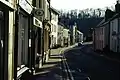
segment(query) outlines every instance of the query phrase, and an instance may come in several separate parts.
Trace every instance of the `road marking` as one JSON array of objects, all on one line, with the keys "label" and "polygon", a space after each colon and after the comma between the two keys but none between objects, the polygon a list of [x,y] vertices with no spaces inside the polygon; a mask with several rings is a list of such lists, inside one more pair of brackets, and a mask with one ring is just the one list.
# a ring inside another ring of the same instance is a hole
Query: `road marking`
[{"label": "road marking", "polygon": [[[71,80],[74,80],[74,78],[71,71],[67,62],[65,61],[66,66],[68,69],[69,74],[70,73]],[[63,53],[63,58],[66,59],[64,55]]]}]

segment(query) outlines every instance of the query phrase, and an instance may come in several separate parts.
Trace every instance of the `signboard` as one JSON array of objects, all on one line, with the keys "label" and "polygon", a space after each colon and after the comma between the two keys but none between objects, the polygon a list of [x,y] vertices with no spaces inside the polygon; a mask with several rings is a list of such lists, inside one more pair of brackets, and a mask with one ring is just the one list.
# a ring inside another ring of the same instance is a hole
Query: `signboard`
[{"label": "signboard", "polygon": [[29,47],[31,47],[31,39],[29,39]]},{"label": "signboard", "polygon": [[34,12],[35,15],[39,16],[43,16],[44,14],[44,10],[42,9],[35,9]]},{"label": "signboard", "polygon": [[42,28],[42,22],[37,19],[38,18],[33,17],[33,25],[37,26],[38,27]]},{"label": "signboard", "polygon": [[27,0],[27,1],[31,6],[32,4],[32,0]]},{"label": "signboard", "polygon": [[19,0],[19,4],[21,7],[22,8],[28,13],[31,14],[33,8],[31,6],[26,0]]}]

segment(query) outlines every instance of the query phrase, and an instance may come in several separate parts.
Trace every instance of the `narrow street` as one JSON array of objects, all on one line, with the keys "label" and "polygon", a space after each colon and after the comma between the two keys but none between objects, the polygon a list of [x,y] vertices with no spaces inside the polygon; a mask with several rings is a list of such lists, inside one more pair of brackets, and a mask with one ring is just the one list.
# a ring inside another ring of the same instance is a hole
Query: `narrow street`
[{"label": "narrow street", "polygon": [[120,80],[119,73],[120,75],[120,63],[110,60],[109,60],[102,56],[96,55],[89,46],[86,45],[84,46],[77,47],[65,52],[65,54],[64,54],[68,64],[70,71],[71,75],[72,73],[73,80]]},{"label": "narrow street", "polygon": [[90,47],[89,44],[85,44],[87,45],[82,46],[84,45],[77,47],[79,46],[72,46],[64,48],[53,49],[52,52],[51,56],[48,62],[40,69],[39,70],[37,74],[28,80],[120,80],[119,73],[120,75],[119,69],[120,71],[120,63],[112,60],[112,59],[105,58],[105,57],[98,54],[94,52],[93,51]]}]

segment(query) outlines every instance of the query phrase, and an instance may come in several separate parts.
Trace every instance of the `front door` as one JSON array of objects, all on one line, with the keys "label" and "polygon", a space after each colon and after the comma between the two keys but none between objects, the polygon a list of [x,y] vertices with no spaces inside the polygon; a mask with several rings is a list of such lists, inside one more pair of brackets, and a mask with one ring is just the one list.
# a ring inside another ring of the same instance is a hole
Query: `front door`
[{"label": "front door", "polygon": [[[6,54],[7,50],[6,50],[8,46],[7,45],[7,40],[6,38],[8,35],[9,34],[5,32],[8,32],[5,30],[9,29],[5,27],[5,23],[7,23],[7,21],[5,21],[5,14],[0,8],[0,80],[5,80],[7,79],[7,68],[8,68],[7,65],[7,52]],[[6,46],[5,47],[5,45],[6,45]],[[5,78],[6,78],[6,79],[5,79]]]},{"label": "front door", "polygon": [[4,42],[3,38],[4,36],[3,35],[4,31],[3,33],[4,23],[3,22],[4,16],[3,18],[3,13],[4,12],[0,11],[0,72],[1,76],[0,74],[0,80],[3,80],[3,70],[4,72],[3,65],[3,54],[4,56],[3,51],[3,42],[4,44],[3,40]]}]

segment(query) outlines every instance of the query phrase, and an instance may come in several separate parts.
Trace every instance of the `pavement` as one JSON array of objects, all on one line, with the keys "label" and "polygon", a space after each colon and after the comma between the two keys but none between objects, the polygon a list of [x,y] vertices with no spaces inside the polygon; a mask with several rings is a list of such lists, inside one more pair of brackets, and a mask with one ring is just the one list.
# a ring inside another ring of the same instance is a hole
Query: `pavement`
[{"label": "pavement", "polygon": [[29,79],[26,80],[120,80],[119,74],[120,68],[120,63],[116,61],[114,61],[98,54],[93,51],[87,44],[78,47],[77,45],[79,44],[75,44],[75,45],[63,48],[53,49],[51,51],[51,55],[47,63],[43,65],[43,66],[36,75]]},{"label": "pavement", "polygon": [[33,76],[29,79],[32,80],[67,80],[68,77],[66,77],[67,73],[66,71],[65,73],[64,65],[63,60],[64,62],[63,57],[63,55],[61,55],[65,52],[64,51],[74,47],[78,45],[77,44],[67,47],[62,48],[54,49],[51,50],[51,54],[49,59],[48,62],[47,62],[43,65],[41,69],[39,69],[38,73],[35,73],[37,74]]}]

